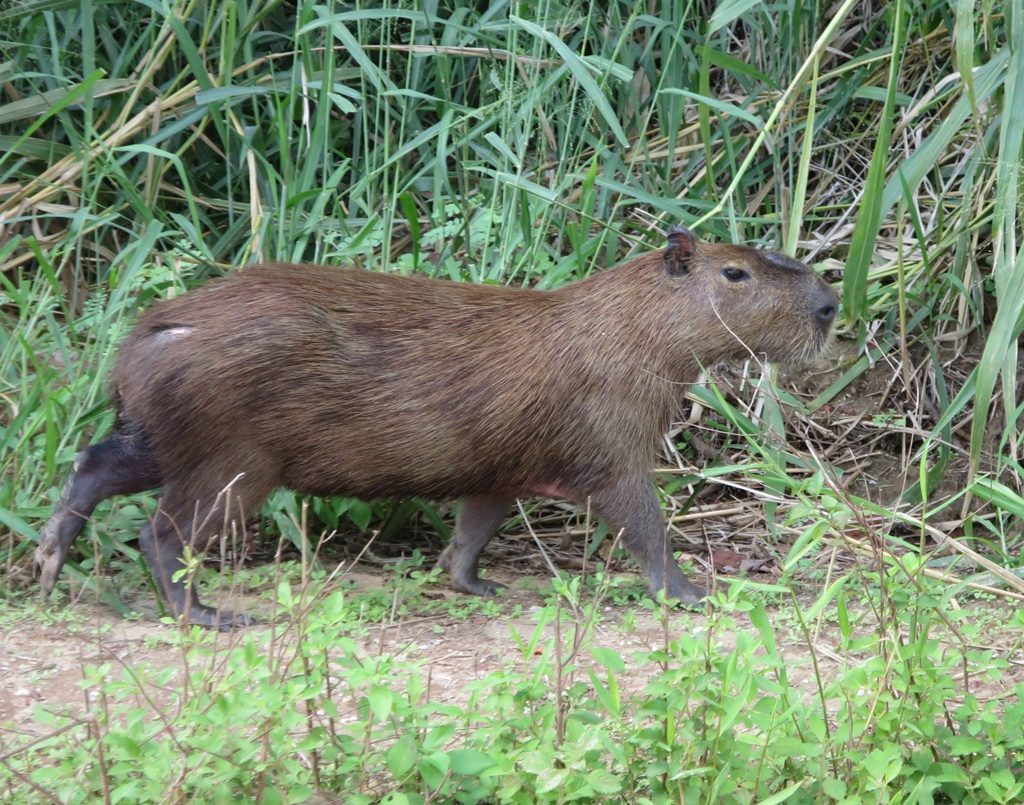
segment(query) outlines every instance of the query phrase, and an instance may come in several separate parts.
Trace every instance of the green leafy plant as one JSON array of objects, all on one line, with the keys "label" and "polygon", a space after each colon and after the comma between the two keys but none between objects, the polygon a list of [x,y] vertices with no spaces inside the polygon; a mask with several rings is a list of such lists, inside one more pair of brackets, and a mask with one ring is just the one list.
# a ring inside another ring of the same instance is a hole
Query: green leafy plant
[{"label": "green leafy plant", "polygon": [[[428,560],[397,563],[377,590],[357,592],[318,562],[321,536],[374,533],[393,543],[409,521],[447,538],[451,518],[431,501],[310,500],[281,490],[261,514],[266,532],[298,550],[301,560],[222,574],[191,565],[204,587],[255,590],[274,626],[225,647],[209,634],[166,632],[183,657],[179,669],[85,664],[85,713],[38,713],[36,739],[0,732],[0,797],[14,801],[309,800],[320,794],[370,802],[470,801],[1011,802],[1020,800],[1022,688],[1006,658],[1021,647],[1021,489],[1017,342],[1024,326],[1020,233],[1022,4],[953,2],[796,4],[639,2],[469,5],[176,0],[167,4],[26,2],[0,7],[0,563],[6,573],[0,619],[77,630],[76,607],[29,604],[32,552],[76,451],[113,427],[103,378],[136,310],[252,261],[315,260],[464,281],[553,288],[661,244],[668,223],[687,222],[704,238],[780,248],[808,262],[842,289],[844,330],[828,375],[793,378],[754,363],[689,390],[685,426],[668,441],[658,477],[674,533],[700,574],[724,544],[761,559],[768,574],[720,575],[707,614],[672,614],[596,564],[613,533],[586,527],[588,577],[557,577],[532,609],[518,601],[434,598]],[[468,683],[463,697],[437,702],[422,662],[367,649],[379,631],[420,616],[444,631],[479,616],[521,622],[524,610],[536,617],[533,633],[510,635],[518,657]],[[60,585],[77,602],[84,586],[127,615],[144,579],[132,539],[156,500],[145,495],[100,506]],[[628,636],[650,617],[662,619],[661,639],[638,655],[599,643],[606,629]],[[569,517],[528,508],[515,529],[540,518]],[[102,570],[116,565],[116,589]]]}]

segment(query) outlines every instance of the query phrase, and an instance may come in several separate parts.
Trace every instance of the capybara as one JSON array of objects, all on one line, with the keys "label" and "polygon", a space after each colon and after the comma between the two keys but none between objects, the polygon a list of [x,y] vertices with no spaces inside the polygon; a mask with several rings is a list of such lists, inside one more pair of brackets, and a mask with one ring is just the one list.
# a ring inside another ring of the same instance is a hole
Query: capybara
[{"label": "capybara", "polygon": [[780,253],[698,241],[685,227],[674,227],[665,248],[549,292],[320,266],[271,264],[246,268],[145,311],[120,347],[110,385],[118,419],[111,435],[81,452],[36,553],[43,592],[51,591],[73,541],[98,502],[115,495],[164,487],[157,513],[141,530],[139,544],[172,611],[202,625],[229,628],[248,619],[202,605],[188,581],[174,580],[186,543],[201,551],[228,522],[256,513],[274,487],[319,495],[461,498],[453,537],[439,560],[455,590],[489,596],[502,585],[478,576],[478,558],[518,496],[539,495],[589,504],[624,540],[652,589],[685,603],[699,602],[704,592],[686,579],[674,560],[651,474],[656,452],[687,387],[705,366],[756,354],[786,364],[817,355],[827,343],[838,306],[835,292],[807,266]]}]

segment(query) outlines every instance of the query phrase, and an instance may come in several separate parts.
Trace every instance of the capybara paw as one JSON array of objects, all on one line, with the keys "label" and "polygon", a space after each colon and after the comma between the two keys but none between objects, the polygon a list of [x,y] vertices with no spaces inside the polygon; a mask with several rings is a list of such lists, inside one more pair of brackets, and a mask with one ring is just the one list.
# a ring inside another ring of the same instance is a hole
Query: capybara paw
[{"label": "capybara paw", "polygon": [[705,590],[687,581],[683,580],[679,582],[670,583],[665,590],[665,597],[676,602],[680,605],[687,607],[695,607],[701,605],[707,594]]},{"label": "capybara paw", "polygon": [[187,623],[199,625],[205,628],[215,629],[226,632],[249,626],[256,622],[252,616],[243,613],[226,610],[219,610],[206,606],[190,607],[187,616]]},{"label": "capybara paw", "polygon": [[34,561],[40,575],[40,587],[42,595],[46,596],[52,591],[64,562],[64,556],[61,551],[58,540],[44,528],[40,544],[37,548],[34,555]]},{"label": "capybara paw", "polygon": [[494,597],[507,588],[504,584],[491,580],[477,577],[470,579],[452,580],[452,588],[458,591],[485,597]]}]

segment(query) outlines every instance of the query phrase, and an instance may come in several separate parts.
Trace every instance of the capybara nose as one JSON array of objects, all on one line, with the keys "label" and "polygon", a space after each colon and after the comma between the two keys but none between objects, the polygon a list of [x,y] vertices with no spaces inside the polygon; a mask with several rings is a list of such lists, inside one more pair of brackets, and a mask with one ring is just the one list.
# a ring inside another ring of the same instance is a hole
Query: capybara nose
[{"label": "capybara nose", "polygon": [[831,301],[819,307],[815,312],[815,316],[822,324],[827,325],[832,323],[836,316],[837,309],[835,304]]}]

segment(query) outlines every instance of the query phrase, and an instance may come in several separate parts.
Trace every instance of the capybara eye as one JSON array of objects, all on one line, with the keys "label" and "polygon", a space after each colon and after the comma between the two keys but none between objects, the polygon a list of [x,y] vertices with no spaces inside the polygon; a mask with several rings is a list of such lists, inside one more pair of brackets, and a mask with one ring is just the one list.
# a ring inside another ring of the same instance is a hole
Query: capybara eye
[{"label": "capybara eye", "polygon": [[739,282],[748,279],[750,276],[747,271],[733,267],[727,267],[722,270],[722,274],[731,282]]}]

